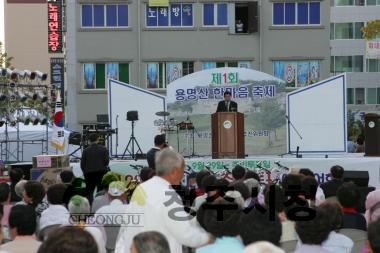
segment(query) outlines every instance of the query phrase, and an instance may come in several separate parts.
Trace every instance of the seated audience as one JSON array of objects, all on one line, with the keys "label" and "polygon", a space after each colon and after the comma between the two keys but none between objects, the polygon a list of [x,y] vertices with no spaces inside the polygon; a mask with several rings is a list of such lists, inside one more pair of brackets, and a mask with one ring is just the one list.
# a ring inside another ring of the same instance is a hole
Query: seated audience
[{"label": "seated audience", "polygon": [[148,180],[154,176],[155,175],[155,171],[151,168],[147,167],[143,167],[140,172],[140,175],[139,175],[141,182],[144,182]]},{"label": "seated audience", "polygon": [[56,225],[68,224],[70,217],[69,212],[64,205],[63,199],[67,186],[64,184],[56,184],[49,187],[47,191],[47,200],[49,204],[49,207],[41,213],[41,217],[39,221],[39,229],[40,231],[49,226]]},{"label": "seated audience", "polygon": [[10,186],[11,190],[11,200],[10,200],[12,203],[21,201],[22,199],[22,195],[20,198],[20,196],[16,194],[15,189],[16,184],[24,177],[23,170],[20,168],[11,168],[9,171],[9,177],[11,182]]},{"label": "seated audience", "polygon": [[37,241],[35,236],[36,226],[36,214],[34,208],[30,206],[24,205],[15,205],[11,210],[9,216],[9,220],[10,234],[13,239],[13,241],[4,244],[0,246],[0,250],[3,251],[13,253],[36,253],[41,243]]},{"label": "seated audience", "polygon": [[380,253],[380,219],[377,219],[377,220],[370,223],[368,229],[368,241],[370,253]]},{"label": "seated audience", "polygon": [[336,165],[332,167],[331,167],[330,171],[331,175],[330,173],[331,180],[327,182],[321,184],[320,186],[322,189],[324,193],[326,199],[330,197],[336,196],[336,193],[338,189],[343,183],[343,179],[344,171],[343,167],[339,166],[340,165]]},{"label": "seated audience", "polygon": [[236,203],[232,203],[220,197],[211,203],[204,203],[197,212],[197,220],[202,227],[216,238],[214,243],[197,249],[196,253],[241,253],[244,247],[237,237],[239,234],[239,228],[238,221],[241,214],[241,208]]},{"label": "seated audience", "polygon": [[207,198],[211,196],[214,192],[215,190],[210,189],[211,187],[215,187],[216,177],[213,175],[207,175],[209,176],[205,176],[202,180],[200,188],[204,194],[195,198],[192,209],[195,211],[197,211],[202,204],[206,202]]},{"label": "seated audience", "polygon": [[11,202],[10,204],[11,196],[11,190],[10,186],[6,183],[0,183],[0,204],[2,205],[3,209],[3,215],[1,221],[1,225],[4,226],[8,227],[8,220],[10,211],[12,207]]},{"label": "seated audience", "polygon": [[380,218],[380,189],[377,189],[377,190],[370,192],[367,196],[365,204],[366,208],[365,216],[367,223],[368,224],[377,219]]},{"label": "seated audience", "polygon": [[352,182],[347,182],[340,187],[337,192],[337,196],[338,200],[342,207],[343,215],[342,228],[348,228],[355,229],[366,230],[367,225],[364,216],[357,212],[357,207],[359,203],[360,197],[360,193],[357,186]]},{"label": "seated audience", "polygon": [[91,210],[93,214],[94,213],[100,208],[103,206],[107,205],[111,202],[110,201],[108,197],[108,194],[106,194],[108,191],[109,184],[112,182],[120,180],[120,175],[114,172],[110,171],[104,175],[102,179],[101,184],[103,187],[103,188],[97,195],[93,201]]},{"label": "seated audience", "polygon": [[239,222],[240,231],[240,235],[243,241],[244,245],[248,245],[255,242],[262,241],[267,241],[272,243],[275,245],[279,245],[280,240],[282,232],[281,224],[279,219],[277,215],[271,217],[270,212],[267,207],[265,212],[263,214],[263,210],[259,210],[255,208],[246,213],[242,213]]},{"label": "seated audience", "polygon": [[234,190],[240,193],[242,198],[243,198],[244,202],[243,208],[253,207],[254,203],[254,201],[252,197],[251,196],[250,191],[246,184],[242,181],[236,181],[229,185],[234,188]]},{"label": "seated audience", "polygon": [[260,186],[258,181],[256,179],[252,178],[249,178],[244,180],[244,184],[248,187],[250,196],[251,197],[251,201],[249,205],[248,204],[248,208],[250,208],[254,207],[254,205],[258,203],[257,201],[258,193],[259,195],[259,190]]},{"label": "seated audience", "polygon": [[285,251],[269,242],[261,241],[262,242],[257,242],[249,245],[246,247],[242,253],[285,253]]},{"label": "seated audience", "polygon": [[250,170],[247,170],[244,177],[245,180],[250,179],[254,179],[258,181],[260,183],[261,180],[259,175],[254,171]]},{"label": "seated audience", "polygon": [[195,177],[197,187],[195,192],[197,197],[203,195],[205,192],[202,191],[201,183],[203,179],[204,177],[205,179],[205,177],[210,175],[210,173],[209,171],[204,169],[204,170],[199,171],[196,175],[196,179]]},{"label": "seated audience", "polygon": [[299,197],[305,198],[305,199],[310,207],[315,207],[316,205],[316,197],[318,185],[318,183],[315,177],[307,176],[303,176],[301,182],[302,192],[304,193]]},{"label": "seated audience", "polygon": [[323,248],[331,252],[338,253],[351,253],[354,244],[352,240],[346,236],[342,234],[337,233],[341,226],[343,215],[341,208],[338,203],[334,202],[326,202],[320,205],[320,209],[324,211],[328,214],[330,228],[330,232],[328,236],[328,239],[323,242],[322,245]]},{"label": "seated audience", "polygon": [[37,218],[39,218],[44,210],[48,208],[48,203],[44,200],[45,194],[45,190],[43,186],[40,182],[34,181],[29,181],[25,184],[24,189],[23,198],[24,202],[30,205],[34,208],[36,212]]},{"label": "seated audience", "polygon": [[164,235],[159,232],[153,231],[149,231],[147,232],[143,232],[136,235],[133,239],[131,249],[131,253],[170,253],[170,249],[169,244],[167,240]]},{"label": "seated audience", "polygon": [[297,189],[301,190],[302,180],[302,176],[297,172],[298,173],[287,174],[283,179],[281,182],[281,185],[284,191],[285,195],[289,195],[288,192],[291,192]]},{"label": "seated audience", "polygon": [[235,181],[240,180],[244,180],[245,175],[246,173],[246,169],[243,167],[239,165],[236,165],[232,170],[232,175]]},{"label": "seated audience", "polygon": [[319,208],[315,208],[316,214],[315,218],[309,219],[304,220],[306,221],[296,221],[296,230],[299,237],[301,245],[298,248],[294,253],[332,253],[326,250],[322,247],[322,243],[327,239],[330,232],[329,219],[329,214]]},{"label": "seated audience", "polygon": [[71,225],[78,226],[83,228],[92,235],[95,240],[97,244],[98,252],[101,253],[105,253],[106,251],[105,246],[105,242],[106,236],[103,229],[101,229],[98,227],[94,227],[92,223],[87,226],[88,219],[87,219],[90,213],[90,205],[88,199],[78,195],[74,195],[71,199],[68,206],[68,209],[71,215],[70,219]]},{"label": "seated audience", "polygon": [[99,252],[95,241],[91,235],[83,229],[76,227],[70,227],[68,226],[59,228],[52,233],[45,242],[43,242],[38,251],[38,253],[97,253]]},{"label": "seated audience", "polygon": [[73,185],[73,182],[76,178],[74,174],[71,170],[64,170],[60,173],[60,177],[61,181],[65,186],[66,184],[66,190],[64,194],[63,201],[65,205],[66,206],[67,206],[72,196],[76,195],[75,188]]},{"label": "seated audience", "polygon": [[[325,200],[325,196],[323,191],[318,184],[318,181],[316,181],[317,183],[317,190],[315,196],[315,202],[316,206],[318,206]],[[306,168],[301,168],[299,172],[300,174],[306,177],[309,176],[315,179],[315,175],[314,174],[310,169]]]}]

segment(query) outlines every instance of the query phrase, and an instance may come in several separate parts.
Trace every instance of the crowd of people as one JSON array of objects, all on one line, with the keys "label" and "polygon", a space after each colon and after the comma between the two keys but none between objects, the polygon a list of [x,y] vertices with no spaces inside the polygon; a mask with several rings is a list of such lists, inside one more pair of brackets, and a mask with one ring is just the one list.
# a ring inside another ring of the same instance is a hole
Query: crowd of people
[{"label": "crowd of people", "polygon": [[[201,170],[195,174],[192,187],[181,186],[181,180],[184,176],[185,162],[182,156],[169,148],[161,147],[163,141],[158,138],[154,158],[154,168],[146,168],[140,171],[141,182],[126,180],[120,175],[111,171],[103,173],[97,172],[90,177],[102,175],[100,184],[91,185],[91,191],[97,185],[97,192],[89,196],[89,192],[78,186],[83,184],[83,179],[75,177],[71,171],[63,171],[60,175],[60,183],[51,185],[46,189],[40,182],[23,180],[23,171],[18,169],[10,169],[11,184],[0,183],[1,240],[0,253],[72,253],[76,252],[91,253],[178,253],[185,252],[208,253],[275,253],[285,252],[308,253],[352,253],[380,253],[380,189],[370,192],[364,200],[365,209],[363,213],[359,212],[358,207],[362,198],[359,187],[352,182],[343,182],[344,168],[337,166],[331,167],[331,181],[319,185],[311,169],[294,169],[277,184],[263,183],[259,175],[252,171],[238,165],[232,170],[233,182],[218,177],[210,170]],[[104,164],[109,162],[99,158]]]}]

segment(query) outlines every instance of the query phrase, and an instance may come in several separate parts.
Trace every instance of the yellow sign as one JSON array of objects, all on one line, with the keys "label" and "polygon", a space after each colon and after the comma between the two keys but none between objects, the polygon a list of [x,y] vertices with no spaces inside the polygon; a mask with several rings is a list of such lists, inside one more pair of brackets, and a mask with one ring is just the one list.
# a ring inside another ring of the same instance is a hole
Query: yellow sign
[{"label": "yellow sign", "polygon": [[169,5],[169,0],[149,0],[149,7],[168,7]]}]

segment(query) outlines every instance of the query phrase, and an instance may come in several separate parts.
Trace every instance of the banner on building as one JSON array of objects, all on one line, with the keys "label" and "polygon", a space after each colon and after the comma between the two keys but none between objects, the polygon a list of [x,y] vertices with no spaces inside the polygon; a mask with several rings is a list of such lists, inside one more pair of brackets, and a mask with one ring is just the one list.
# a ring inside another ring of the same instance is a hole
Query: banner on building
[{"label": "banner on building", "polygon": [[149,6],[152,7],[168,7],[169,5],[169,0],[149,0]]},{"label": "banner on building", "polygon": [[[157,123],[157,127],[166,129],[170,145],[184,155],[190,155],[194,151],[194,155],[211,155],[211,114],[215,112],[219,101],[223,99],[224,91],[230,91],[233,99],[238,103],[238,111],[245,114],[245,150],[248,155],[269,155],[286,153],[286,129],[285,106],[286,82],[267,74],[246,68],[215,68],[196,72],[173,81],[167,88],[167,107],[170,114],[170,119],[162,124]],[[187,122],[191,121],[196,130],[193,131],[179,127],[178,132],[176,126],[182,121]]]},{"label": "banner on building", "polygon": [[380,59],[380,41],[367,41],[366,44],[366,58],[369,59]]},{"label": "banner on building", "polygon": [[65,72],[64,67],[64,58],[51,58],[50,61],[51,84],[51,89],[52,91],[50,96],[55,97],[56,93],[55,95],[56,90],[59,90],[61,95],[61,101],[63,105],[64,103],[64,76]]},{"label": "banner on building", "polygon": [[62,10],[63,12],[62,4],[62,0],[49,0],[47,1],[48,9],[48,52],[51,53],[63,53],[63,39],[62,22],[63,24],[62,15]]},{"label": "banner on building", "polygon": [[51,145],[56,149],[62,151],[64,150],[65,139],[64,128],[64,120],[60,92],[58,91],[56,102],[54,117],[53,135],[52,138]]}]

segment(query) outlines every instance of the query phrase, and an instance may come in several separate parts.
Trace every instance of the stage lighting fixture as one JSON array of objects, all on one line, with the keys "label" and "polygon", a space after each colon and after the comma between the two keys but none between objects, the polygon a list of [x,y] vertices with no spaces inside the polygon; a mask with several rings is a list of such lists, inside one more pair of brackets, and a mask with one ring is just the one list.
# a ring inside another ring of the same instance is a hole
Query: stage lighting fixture
[{"label": "stage lighting fixture", "polygon": [[11,78],[9,79],[14,80],[18,78],[18,76],[17,72],[16,72],[12,70],[7,68],[6,71],[7,71],[6,73],[8,74],[6,74],[8,78]]},{"label": "stage lighting fixture", "polygon": [[28,93],[18,92],[18,96],[19,96],[21,102],[24,102],[30,97],[26,94]]},{"label": "stage lighting fixture", "polygon": [[38,93],[38,96],[39,100],[43,103],[47,101],[48,100],[48,96],[46,94],[42,93]]},{"label": "stage lighting fixture", "polygon": [[43,73],[40,71],[35,71],[35,73],[36,73],[38,78],[42,81],[46,81],[46,80],[48,76],[48,74],[47,73]]},{"label": "stage lighting fixture", "polygon": [[9,97],[9,101],[13,102],[16,101],[17,97],[15,93],[11,91],[8,92]]},{"label": "stage lighting fixture", "polygon": [[45,117],[41,117],[40,124],[42,125],[46,125],[47,123],[47,118]]},{"label": "stage lighting fixture", "polygon": [[34,92],[29,92],[29,94],[28,95],[33,99],[31,100],[36,101],[38,98],[38,93]]},{"label": "stage lighting fixture", "polygon": [[34,80],[35,79],[37,75],[36,72],[33,72],[29,70],[24,70],[26,77],[30,79],[30,80]]},{"label": "stage lighting fixture", "polygon": [[37,116],[33,115],[32,117],[31,115],[31,121],[33,125],[37,125],[40,121],[40,120]]},{"label": "stage lighting fixture", "polygon": [[23,117],[19,117],[19,122],[23,122],[25,126],[26,125],[29,125],[31,120],[29,116],[21,116]]},{"label": "stage lighting fixture", "polygon": [[1,76],[5,77],[7,74],[7,69],[4,68],[0,68],[1,71],[0,72]]},{"label": "stage lighting fixture", "polygon": [[18,79],[25,79],[26,77],[26,72],[21,70],[14,70],[13,72],[17,73]]}]

